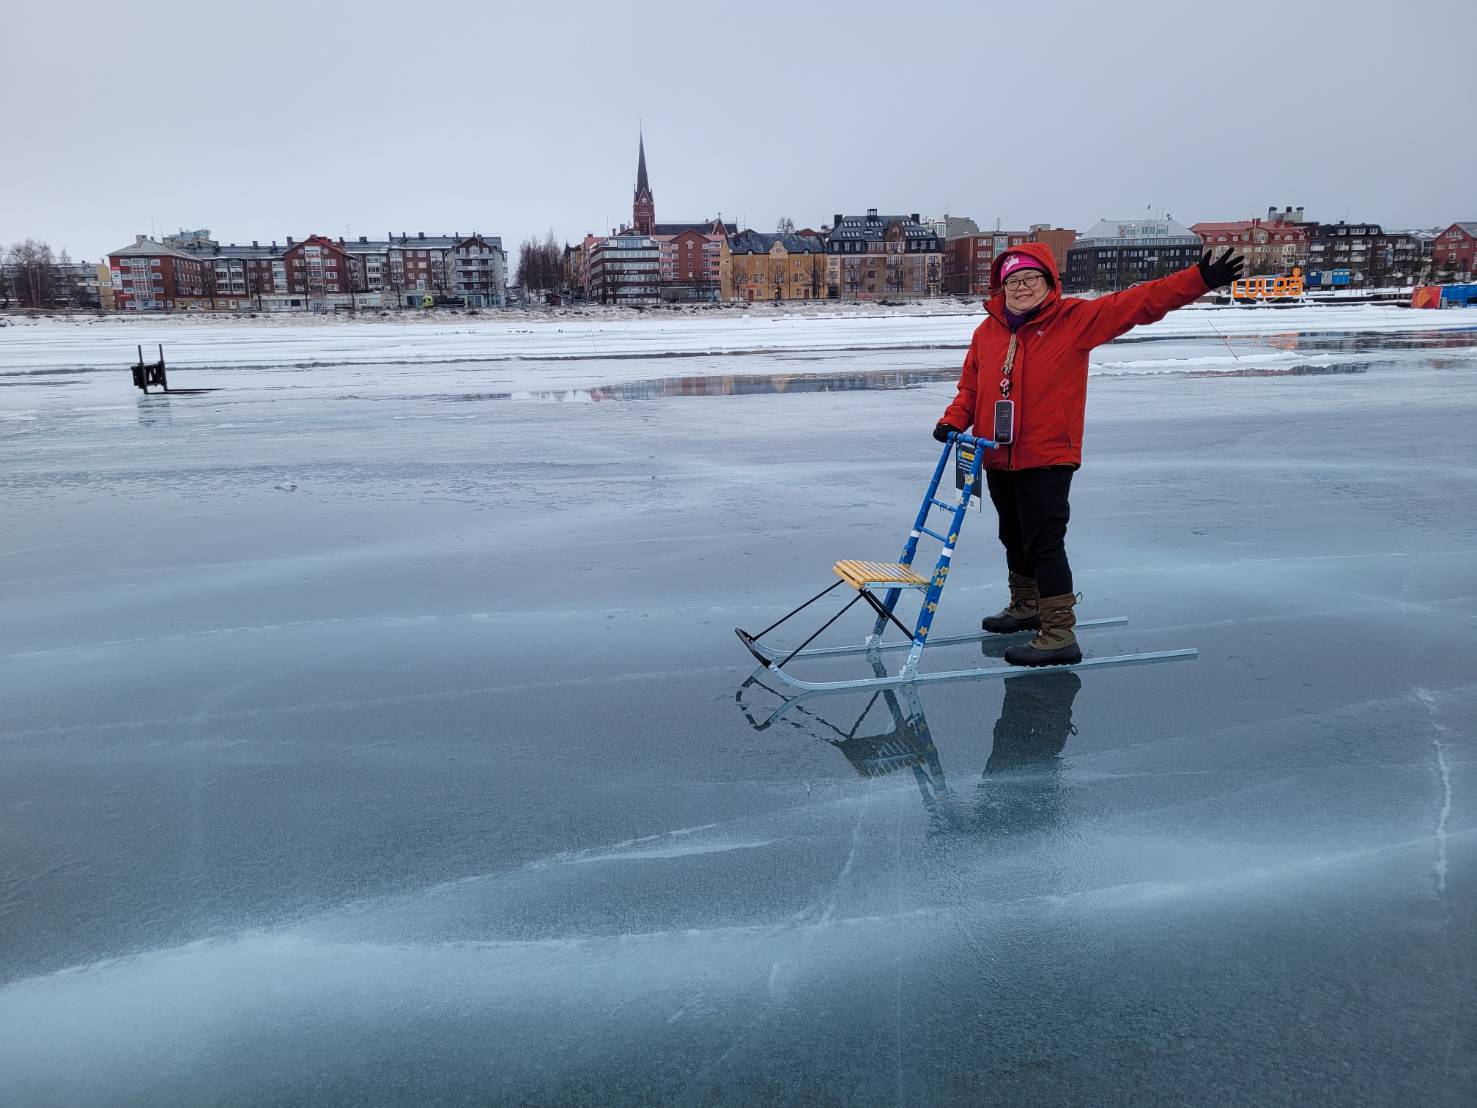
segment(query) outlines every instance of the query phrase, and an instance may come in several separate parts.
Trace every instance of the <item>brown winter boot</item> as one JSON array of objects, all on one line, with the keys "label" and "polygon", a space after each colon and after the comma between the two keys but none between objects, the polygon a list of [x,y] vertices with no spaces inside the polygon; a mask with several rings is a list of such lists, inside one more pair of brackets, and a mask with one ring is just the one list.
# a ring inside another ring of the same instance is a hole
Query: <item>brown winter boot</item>
[{"label": "brown winter boot", "polygon": [[1005,651],[1003,657],[1011,665],[1036,666],[1075,664],[1083,659],[1073,631],[1075,624],[1074,606],[1076,601],[1074,593],[1042,598],[1039,602],[1040,630],[1030,643],[1012,646]]},{"label": "brown winter boot", "polygon": [[1037,583],[1034,579],[1011,572],[1009,576],[1011,603],[999,613],[982,619],[982,630],[998,634],[1009,634],[1027,630],[1037,630],[1041,625],[1038,610],[1039,597]]}]

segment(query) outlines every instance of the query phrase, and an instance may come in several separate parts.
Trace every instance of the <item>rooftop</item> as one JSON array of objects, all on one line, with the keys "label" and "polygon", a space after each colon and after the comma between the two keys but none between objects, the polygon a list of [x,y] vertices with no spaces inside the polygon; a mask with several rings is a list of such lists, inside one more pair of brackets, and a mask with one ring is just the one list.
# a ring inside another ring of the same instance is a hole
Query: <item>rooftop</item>
[{"label": "rooftop", "polygon": [[777,242],[790,254],[825,254],[825,246],[819,239],[796,233],[768,233],[746,229],[730,239],[730,252],[737,254],[769,253]]},{"label": "rooftop", "polygon": [[836,214],[830,236],[831,240],[850,240],[877,241],[884,238],[889,228],[895,224],[900,225],[905,238],[937,238],[934,232],[922,223],[918,214],[904,215],[879,215],[877,209],[869,209],[865,215],[855,216]]},{"label": "rooftop", "polygon": [[1141,243],[1160,245],[1199,244],[1199,237],[1189,229],[1169,218],[1155,219],[1102,220],[1084,232],[1075,245],[1098,243],[1136,244]]},{"label": "rooftop", "polygon": [[108,252],[110,257],[161,257],[166,256],[197,261],[198,255],[176,249],[139,234],[133,243],[120,249]]}]

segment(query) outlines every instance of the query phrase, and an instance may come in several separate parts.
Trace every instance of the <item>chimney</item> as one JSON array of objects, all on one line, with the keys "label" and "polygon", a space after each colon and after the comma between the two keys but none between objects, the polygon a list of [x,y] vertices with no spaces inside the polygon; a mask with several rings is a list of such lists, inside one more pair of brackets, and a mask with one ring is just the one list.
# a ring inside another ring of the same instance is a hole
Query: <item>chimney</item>
[{"label": "chimney", "polygon": [[1267,214],[1267,221],[1271,222],[1275,219],[1276,211],[1275,206],[1269,206]]},{"label": "chimney", "polygon": [[917,223],[921,222],[919,213],[911,213],[910,217],[912,222]]},{"label": "chimney", "polygon": [[362,243],[367,243],[367,236],[359,236],[358,242]]},{"label": "chimney", "polygon": [[1303,222],[1304,218],[1304,207],[1300,206],[1295,209],[1295,220],[1298,222]]},{"label": "chimney", "polygon": [[423,231],[418,231],[418,239],[423,240],[425,236]]},{"label": "chimney", "polygon": [[253,248],[257,248],[259,245],[258,240],[253,240],[252,243]]},{"label": "chimney", "polygon": [[836,213],[833,218],[832,228],[837,228],[841,225],[843,217],[841,213]]},{"label": "chimney", "polygon": [[287,236],[286,242],[289,247],[293,246],[294,240],[292,236]]},{"label": "chimney", "polygon": [[878,215],[878,209],[874,208],[870,208],[866,210],[868,219],[875,219]]}]

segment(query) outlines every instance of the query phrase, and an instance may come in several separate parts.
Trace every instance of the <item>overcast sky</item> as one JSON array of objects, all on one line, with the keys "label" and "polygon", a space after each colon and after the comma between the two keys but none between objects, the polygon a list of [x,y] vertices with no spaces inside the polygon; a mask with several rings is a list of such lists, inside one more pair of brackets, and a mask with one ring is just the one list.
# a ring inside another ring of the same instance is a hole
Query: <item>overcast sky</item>
[{"label": "overcast sky", "polygon": [[0,243],[35,236],[90,261],[144,233],[205,226],[224,242],[409,231],[501,233],[507,246],[551,228],[569,242],[628,220],[641,121],[659,221],[724,217],[770,231],[782,215],[805,227],[865,209],[973,216],[982,226],[1048,223],[1084,230],[1098,219],[1164,211],[1183,222],[1249,217],[1272,205],[1305,205],[1309,218],[1370,220],[1401,228],[1477,218],[1477,3],[1467,0],[1240,3],[878,3],[814,4],[558,3],[254,0],[247,5],[83,0],[70,4],[24,3],[5,15],[7,110],[0,124]]}]

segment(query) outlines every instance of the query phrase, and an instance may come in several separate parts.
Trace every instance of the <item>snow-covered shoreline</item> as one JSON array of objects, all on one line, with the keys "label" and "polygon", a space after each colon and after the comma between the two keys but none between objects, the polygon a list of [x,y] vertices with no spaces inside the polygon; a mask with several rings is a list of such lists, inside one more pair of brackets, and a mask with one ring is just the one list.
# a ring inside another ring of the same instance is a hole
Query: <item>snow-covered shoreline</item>
[{"label": "snow-covered shoreline", "polygon": [[[362,318],[335,322],[166,318],[10,318],[0,332],[0,377],[58,370],[116,369],[133,361],[136,347],[162,343],[171,368],[188,369],[458,364],[533,361],[596,361],[878,351],[961,350],[983,314],[977,306],[970,311],[867,314],[829,313],[627,317],[619,319],[399,318]],[[1365,304],[1252,310],[1185,309],[1132,333],[1131,341],[1172,339],[1263,340],[1277,336],[1374,332],[1428,332],[1477,328],[1477,309],[1423,311]],[[618,376],[638,376],[647,371],[612,370]]]}]

